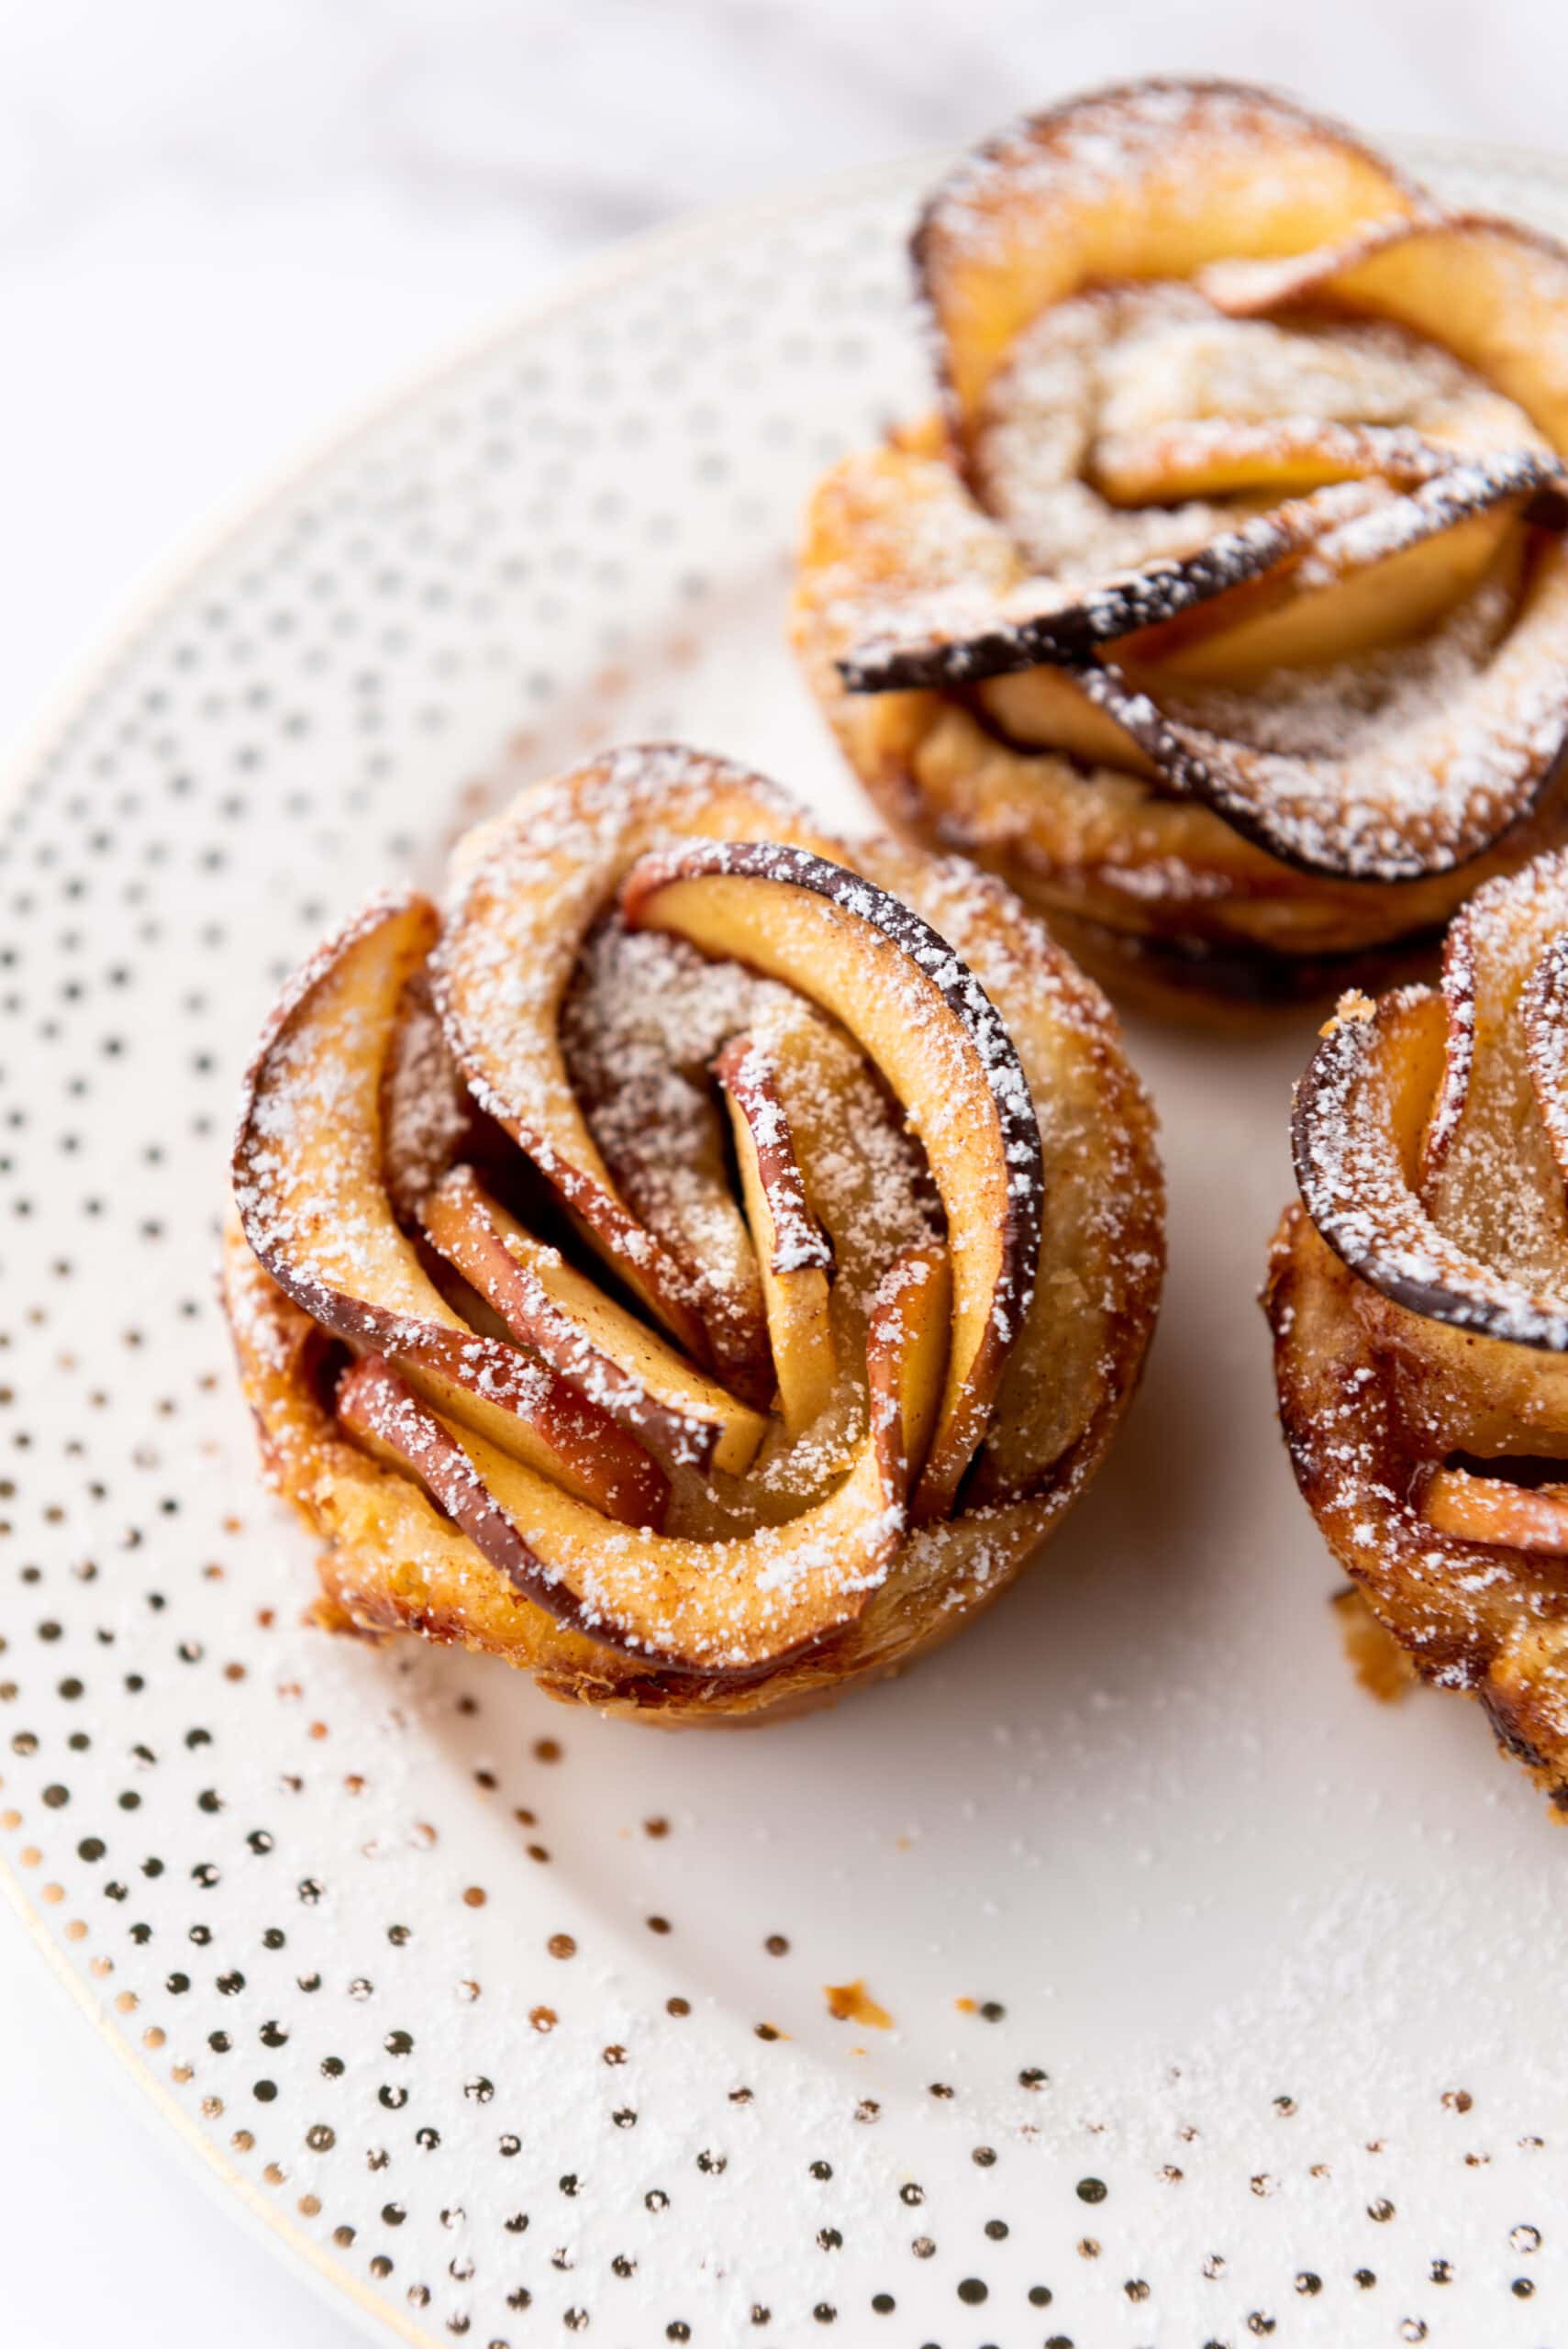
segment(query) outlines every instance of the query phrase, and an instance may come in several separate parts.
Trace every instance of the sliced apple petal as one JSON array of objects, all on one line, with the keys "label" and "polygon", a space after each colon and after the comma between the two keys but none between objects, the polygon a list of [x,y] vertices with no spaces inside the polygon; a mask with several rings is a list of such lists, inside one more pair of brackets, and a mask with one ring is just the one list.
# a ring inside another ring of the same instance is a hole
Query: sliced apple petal
[{"label": "sliced apple petal", "polygon": [[1281,256],[1337,243],[1376,219],[1418,215],[1427,200],[1390,165],[1340,129],[1268,93],[1233,83],[1150,81],[1095,93],[1016,125],[967,155],[930,197],[915,239],[916,267],[943,348],[954,421],[962,436],[974,418],[987,384],[1022,329],[1047,309],[1091,284],[1135,278],[1181,279],[1220,258]]},{"label": "sliced apple petal", "polygon": [[1519,1003],[1530,1074],[1538,1111],[1559,1171],[1568,1182],[1568,924],[1542,947]]},{"label": "sliced apple petal", "polygon": [[1051,664],[1073,666],[1112,645],[1118,662],[1159,664],[1162,683],[1189,677],[1242,684],[1271,668],[1320,661],[1415,635],[1480,584],[1494,563],[1505,533],[1562,473],[1554,459],[1529,451],[1506,451],[1472,459],[1453,458],[1407,495],[1391,495],[1380,483],[1348,478],[1218,532],[1190,554],[1157,558],[1136,570],[1085,584],[1031,577],[997,591],[981,584],[952,586],[897,600],[836,662],[851,692],[962,687]]},{"label": "sliced apple petal", "polygon": [[1223,255],[1194,270],[1192,285],[1218,310],[1237,319],[1266,317],[1296,311],[1318,311],[1324,306],[1326,287],[1340,273],[1404,241],[1414,227],[1424,228],[1430,220],[1447,217],[1430,202],[1414,212],[1388,214],[1377,220],[1353,226],[1343,237],[1286,251],[1260,256]]},{"label": "sliced apple petal", "polygon": [[1202,802],[1273,857],[1303,871],[1362,882],[1396,883],[1450,872],[1482,854],[1527,815],[1551,782],[1568,742],[1568,569],[1552,545],[1534,563],[1511,625],[1498,629],[1484,592],[1426,638],[1368,658],[1307,674],[1294,695],[1278,671],[1252,695],[1160,685],[1157,664],[1130,674],[1109,662],[1077,672],[1080,689],[1136,741],[1171,790]]},{"label": "sliced apple petal", "polygon": [[1557,1555],[1568,1553],[1568,1484],[1523,1486],[1504,1476],[1478,1475],[1460,1468],[1441,1468],[1434,1474],[1421,1497],[1421,1515],[1439,1531],[1463,1541]]},{"label": "sliced apple petal", "polygon": [[620,905],[628,923],[673,930],[711,955],[735,958],[791,985],[832,1014],[861,1044],[910,1116],[946,1213],[953,1254],[954,1326],[940,1413],[915,1507],[920,1519],[945,1514],[988,1423],[1001,1375],[1029,1306],[1039,1250],[1042,1174],[1038,1124],[1029,1088],[1005,1028],[984,991],[950,947],[919,917],[859,875],[804,851],[768,843],[699,842],[645,859],[623,883]]},{"label": "sliced apple petal", "polygon": [[956,585],[890,605],[884,616],[839,659],[837,668],[848,690],[857,693],[965,685],[1051,663],[1076,664],[1099,648],[1229,596],[1251,583],[1293,563],[1364,506],[1372,494],[1362,483],[1337,484],[1218,532],[1190,553],[1159,557],[1130,571],[1090,582],[1029,577],[998,593],[983,586]]},{"label": "sliced apple petal", "polygon": [[987,680],[976,688],[975,698],[988,726],[1007,746],[1030,746],[1054,751],[1083,768],[1107,771],[1127,787],[1127,777],[1158,783],[1160,771],[1140,744],[1084,688],[1085,669],[1042,666]]},{"label": "sliced apple petal", "polygon": [[944,1252],[933,1248],[911,1252],[889,1270],[868,1331],[869,1424],[852,1471],[827,1499],[788,1521],[729,1541],[704,1542],[606,1528],[595,1513],[461,1426],[442,1424],[384,1364],[361,1364],[339,1389],[339,1410],[345,1423],[379,1450],[401,1459],[517,1591],[593,1639],[670,1668],[734,1680],[769,1669],[856,1619],[881,1583],[905,1539],[907,1495],[936,1414],[951,1303]]},{"label": "sliced apple petal", "polygon": [[717,970],[681,941],[651,933],[630,934],[617,917],[599,919],[585,941],[562,1008],[561,1042],[570,1083],[618,1197],[696,1284],[716,1369],[725,1386],[750,1405],[765,1409],[774,1392],[762,1289],[750,1232],[734,1193],[726,1116],[711,1085],[710,1062],[727,1036],[748,1020],[760,983],[735,964]]},{"label": "sliced apple petal", "polygon": [[[558,1620],[579,1629],[583,1620],[571,1592],[559,1589],[556,1578],[538,1557],[495,1500],[456,1430],[442,1420],[388,1361],[373,1353],[358,1361],[340,1380],[335,1402],[338,1419],[383,1465],[411,1469],[452,1522],[506,1577],[519,1595],[544,1608]],[[471,1435],[473,1450],[497,1460],[506,1457]]]},{"label": "sliced apple petal", "polygon": [[1412,488],[1453,462],[1453,449],[1407,426],[1351,423],[1330,417],[1293,416],[1253,418],[1225,417],[1176,417],[1155,426],[1100,435],[1090,449],[1090,481],[1113,504],[1129,507],[1257,492],[1300,493],[1335,482],[1375,476],[1398,488]]},{"label": "sliced apple petal", "polygon": [[715,1353],[704,1316],[709,1300],[695,1268],[681,1264],[620,1198],[568,1081],[558,1030],[562,1002],[585,938],[612,898],[622,874],[655,840],[687,833],[816,841],[798,809],[762,778],[728,762],[671,743],[628,744],[563,776],[527,788],[471,850],[431,971],[436,995],[454,1056],[475,1097],[550,1180],[586,1238],[694,1360],[707,1364]]},{"label": "sliced apple petal", "polygon": [[1364,998],[1345,998],[1298,1087],[1292,1125],[1296,1179],[1308,1214],[1327,1244],[1377,1291],[1430,1320],[1551,1353],[1568,1353],[1568,1297],[1541,1296],[1477,1257],[1441,1230],[1418,1196],[1421,1153],[1432,1106],[1439,1097],[1448,1035],[1448,1010],[1440,995],[1428,988],[1405,988],[1371,1006]]},{"label": "sliced apple petal", "polygon": [[487,1193],[470,1166],[455,1167],[425,1199],[422,1213],[427,1236],[523,1343],[622,1425],[679,1463],[740,1475],[749,1465],[765,1431],[765,1419],[693,1368],[662,1339],[570,1264],[558,1251],[530,1234]]},{"label": "sliced apple petal", "polygon": [[1557,477],[1555,462],[1528,451],[1513,451],[1456,462],[1405,495],[1387,494],[1323,535],[1302,558],[1195,610],[1122,641],[1115,650],[1118,662],[1145,672],[1161,694],[1192,682],[1240,687],[1255,685],[1279,669],[1320,665],[1421,636],[1487,583],[1536,492]]},{"label": "sliced apple petal", "polygon": [[772,1354],[786,1431],[796,1436],[824,1410],[834,1394],[835,1355],[829,1302],[830,1247],[808,1201],[775,1063],[750,1037],[733,1038],[714,1065],[729,1107],[743,1201],[761,1275]]},{"label": "sliced apple petal", "polygon": [[1209,273],[1204,286],[1210,298],[1238,315],[1275,315],[1297,308],[1386,320],[1450,351],[1529,415],[1559,456],[1568,455],[1568,352],[1564,351],[1562,321],[1568,309],[1568,246],[1532,227],[1485,216],[1428,212],[1352,239],[1339,250],[1328,239],[1322,250],[1302,252],[1276,272]]},{"label": "sliced apple petal", "polygon": [[1568,1289],[1568,1206],[1549,1127],[1542,1118],[1534,1065],[1542,1065],[1562,1029],[1551,989],[1535,984],[1542,958],[1568,931],[1568,854],[1539,858],[1521,874],[1489,883],[1475,894],[1451,924],[1444,952],[1442,991],[1447,1012],[1446,1063],[1424,1140],[1420,1174],[1420,1197],[1434,1222],[1452,1242],[1534,1294]]},{"label": "sliced apple petal", "polygon": [[383,1179],[382,1084],[401,997],[432,946],[438,917],[425,898],[379,898],[339,931],[300,972],[272,1018],[247,1078],[233,1158],[234,1195],[248,1241],[276,1284],[326,1330],[395,1358],[422,1393],[619,1520],[635,1524],[660,1520],[668,1483],[651,1456],[605,1413],[536,1360],[471,1330],[437,1290],[396,1220]]}]

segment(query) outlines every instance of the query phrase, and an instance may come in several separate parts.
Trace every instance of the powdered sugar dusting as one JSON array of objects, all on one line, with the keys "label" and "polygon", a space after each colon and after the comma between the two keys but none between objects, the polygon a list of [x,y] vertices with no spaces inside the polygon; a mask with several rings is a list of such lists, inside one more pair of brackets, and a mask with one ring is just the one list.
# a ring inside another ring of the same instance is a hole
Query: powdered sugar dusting
[{"label": "powdered sugar dusting", "polygon": [[1483,588],[1426,640],[1308,672],[1277,672],[1255,692],[1182,689],[1154,700],[1106,669],[1084,677],[1084,688],[1156,756],[1172,782],[1208,802],[1288,862],[1358,879],[1389,881],[1451,869],[1481,852],[1526,810],[1549,781],[1568,730],[1568,670],[1557,666],[1556,647],[1568,638],[1568,570],[1553,550],[1511,629],[1507,589],[1495,584]]},{"label": "powdered sugar dusting", "polygon": [[[943,460],[888,451],[885,518],[866,481],[835,579],[811,584],[839,678],[849,694],[964,689],[1045,666],[1072,670],[1077,690],[1030,700],[1026,746],[1081,763],[1089,739],[1106,783],[1126,774],[1196,799],[1264,852],[1302,873],[1382,885],[1451,873],[1499,841],[1548,785],[1568,732],[1568,610],[1562,572],[1563,467],[1544,427],[1562,415],[1550,346],[1532,361],[1497,320],[1561,307],[1562,257],[1524,231],[1452,222],[1339,132],[1252,90],[1197,83],[1112,90],[1004,132],[953,173],[931,202],[917,243],[953,392],[948,495],[928,477]],[[1451,322],[1432,289],[1431,238],[1451,239],[1476,286],[1458,275]],[[1370,317],[1354,273],[1372,257],[1387,276],[1390,317]],[[1158,863],[1144,862],[1134,885],[1151,909],[1160,899]],[[869,744],[898,734],[848,719],[845,735]],[[1202,895],[1183,874],[1169,896],[1173,914]],[[914,517],[902,539],[895,507],[902,472]],[[1122,731],[1084,727],[1085,696]]]},{"label": "powdered sugar dusting", "polygon": [[[1096,291],[1054,306],[1020,337],[985,396],[973,460],[978,490],[1035,573],[1089,584],[1156,555],[1189,553],[1235,523],[1227,505],[1183,495],[1178,462],[1229,461],[1232,478],[1249,458],[1261,487],[1269,484],[1271,464],[1346,463],[1352,476],[1386,465],[1419,482],[1465,447],[1549,454],[1529,417],[1441,348],[1382,323],[1284,324],[1226,317],[1191,283],[1172,282]],[[1149,481],[1137,503],[1112,502],[1105,492],[1140,448],[1162,460],[1171,479]]]},{"label": "powdered sugar dusting", "polygon": [[401,1221],[413,1222],[428,1191],[464,1151],[473,1130],[473,1107],[450,1054],[423,974],[408,990],[385,1072],[382,1096],[383,1165],[389,1197]]},{"label": "powdered sugar dusting", "polygon": [[1457,920],[1450,936],[1442,996],[1409,989],[1377,1007],[1350,998],[1320,1046],[1296,1105],[1296,1169],[1306,1204],[1320,1231],[1351,1267],[1396,1300],[1455,1325],[1551,1352],[1568,1351],[1568,1222],[1562,1173],[1540,1107],[1563,1060],[1561,1007],[1551,986],[1568,933],[1568,860],[1554,854],[1485,886]]},{"label": "powdered sugar dusting", "polygon": [[[1310,187],[1311,149],[1322,150],[1318,172],[1326,180],[1350,145],[1350,135],[1271,92],[1240,83],[1148,79],[1082,96],[1048,114],[1021,117],[989,139],[951,170],[928,205],[922,233],[928,243],[964,253],[994,245],[997,212],[1015,206],[1036,216],[1104,200],[1121,201],[1180,149],[1235,174],[1238,165],[1261,183],[1261,195],[1283,206],[1297,193],[1282,169],[1277,188],[1265,179],[1272,149],[1299,147],[1309,151],[1301,174]],[[1208,197],[1200,167],[1183,179],[1160,181],[1161,202],[1200,213]],[[1421,194],[1385,164],[1383,208],[1391,213],[1420,203]]]},{"label": "powdered sugar dusting", "polygon": [[[963,1460],[987,1432],[1001,1365],[1030,1321],[1041,1208],[1040,1113],[995,1004],[945,938],[850,864],[824,862],[825,841],[779,796],[722,763],[661,748],[618,755],[525,794],[504,824],[462,857],[456,906],[432,959],[443,1026],[438,1032],[419,976],[432,918],[388,909],[343,934],[289,1002],[311,1015],[264,1056],[246,1130],[250,1171],[264,1131],[279,1197],[307,1185],[329,1247],[353,1244],[353,1208],[379,1198],[385,1244],[418,1287],[418,1310],[389,1311],[390,1277],[372,1265],[331,1307],[298,1281],[292,1292],[350,1341],[450,1383],[415,1395],[386,1367],[363,1364],[345,1386],[346,1408],[418,1478],[488,1563],[562,1624],[624,1653],[718,1681],[773,1671],[861,1610],[895,1565],[907,1528],[912,1350],[939,1380],[944,1355],[922,1335],[949,1256],[964,1297],[990,1258],[984,1319],[949,1386],[966,1416]],[[637,1401],[635,1360],[605,1356],[611,1330],[572,1332],[572,1293],[517,1252],[461,1157],[462,1093],[441,1036],[451,1039],[473,1097],[506,1119],[574,1213],[609,1198],[619,1219],[608,1236],[633,1271],[668,1256],[717,1323],[730,1305],[740,1340],[757,1246],[730,1186],[714,1076],[756,1093],[746,1115],[768,1182],[770,1269],[828,1271],[837,1372],[821,1412],[787,1436],[774,1420],[745,1473],[717,1475],[679,1413]],[[881,949],[865,975],[894,988],[881,1036],[923,1056],[918,1138],[858,1043],[796,987],[631,925],[606,904],[634,857],[628,903],[662,860],[795,881],[867,927]],[[508,1467],[504,1428],[469,1419],[464,1393],[517,1405],[500,1365],[536,1386],[534,1417],[548,1443],[562,1390],[666,1454],[669,1526],[596,1506],[592,1459],[562,1477],[535,1453]],[[425,1276],[380,1187],[381,1115],[409,1212],[524,1342],[510,1348],[471,1329]],[[1001,1189],[982,1207],[951,1180],[977,1074],[995,1108]],[[955,918],[990,927],[989,967],[1007,995],[1026,979],[995,934],[1018,917],[955,873],[944,885]],[[1069,1052],[1090,1035],[1078,996],[1048,985],[1046,1018]],[[454,1606],[477,1609],[469,1635],[494,1645],[479,1591],[444,1568]],[[349,1154],[333,1147],[333,1085],[359,1121]],[[318,1511],[331,1487],[295,1456],[302,1505]],[[288,1054],[293,1049],[311,1086],[307,1116]],[[357,1553],[359,1577],[383,1571],[372,1550]],[[940,874],[915,868],[941,897]]]}]

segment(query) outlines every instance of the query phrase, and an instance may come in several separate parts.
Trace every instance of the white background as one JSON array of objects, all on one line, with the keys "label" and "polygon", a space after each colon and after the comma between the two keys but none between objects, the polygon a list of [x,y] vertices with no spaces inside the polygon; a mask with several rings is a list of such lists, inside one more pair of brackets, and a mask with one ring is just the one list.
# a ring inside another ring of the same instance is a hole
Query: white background
[{"label": "white background", "polygon": [[[1155,70],[1213,70],[1273,80],[1368,127],[1562,145],[1557,0],[1319,0],[1295,9],[1247,0],[0,0],[0,739],[21,738],[183,546],[399,376],[530,299],[575,255],[676,211],[984,130],[1020,107],[1106,78]],[[0,2335],[17,2349],[333,2349],[353,2332],[215,2207],[163,2139],[117,2092],[117,2071],[6,1911],[0,1916]]]}]

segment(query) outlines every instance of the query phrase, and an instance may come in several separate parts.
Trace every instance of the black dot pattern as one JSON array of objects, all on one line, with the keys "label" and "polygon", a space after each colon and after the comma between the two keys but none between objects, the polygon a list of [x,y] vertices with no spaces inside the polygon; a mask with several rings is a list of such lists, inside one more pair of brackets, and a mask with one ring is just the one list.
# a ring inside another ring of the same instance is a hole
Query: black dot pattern
[{"label": "black dot pattern", "polygon": [[[239,532],[107,668],[5,815],[0,867],[0,1857],[61,1958],[201,2139],[294,2233],[430,2343],[606,2339],[1051,2343],[1488,2338],[1551,2314],[1564,2192],[1550,2110],[1507,2119],[1434,2069],[1429,2121],[1443,2182],[1410,2190],[1296,2068],[1263,2081],[1228,2140],[1167,2081],[1136,2130],[1084,2099],[1079,2049],[1040,1993],[1032,1879],[1000,1852],[984,1898],[1018,1896],[1005,1933],[931,1885],[917,1943],[954,1932],[952,1978],[937,1985],[876,1916],[816,1899],[823,1867],[858,1865],[862,1831],[831,1742],[752,1740],[721,1765],[774,1797],[794,1765],[822,1805],[798,1871],[783,1847],[704,1834],[714,1751],[562,1719],[529,1687],[450,1653],[341,1645],[302,1625],[313,1546],[261,1490],[209,1280],[237,1079],[268,1000],[326,926],[378,885],[438,875],[448,842],[524,779],[617,738],[680,732],[771,764],[766,712],[793,692],[777,637],[795,511],[820,467],[925,396],[900,249],[917,175],[670,249],[505,338],[354,439]],[[895,2032],[832,2023],[822,1987],[865,1966]],[[850,795],[817,751],[823,801],[848,816]]]}]

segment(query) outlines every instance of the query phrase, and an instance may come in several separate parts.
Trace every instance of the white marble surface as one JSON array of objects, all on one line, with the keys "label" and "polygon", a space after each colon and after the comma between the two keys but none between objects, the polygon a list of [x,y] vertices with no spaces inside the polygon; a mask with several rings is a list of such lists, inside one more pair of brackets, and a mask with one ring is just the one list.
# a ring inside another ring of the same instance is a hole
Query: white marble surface
[{"label": "white marble surface", "polygon": [[[178,550],[387,383],[528,297],[571,256],[675,211],[981,130],[1025,104],[1134,71],[1208,69],[1270,78],[1375,127],[1561,145],[1556,0],[1325,0],[1296,12],[1229,0],[0,0],[0,315],[6,322],[0,442],[0,739],[23,735]],[[28,2349],[206,2349],[220,2328],[228,2349],[344,2344],[352,2330],[215,2207],[155,2129],[117,2092],[117,2071],[7,1914],[0,1915],[0,2336]],[[0,1631],[17,1596],[0,1579]]]}]

